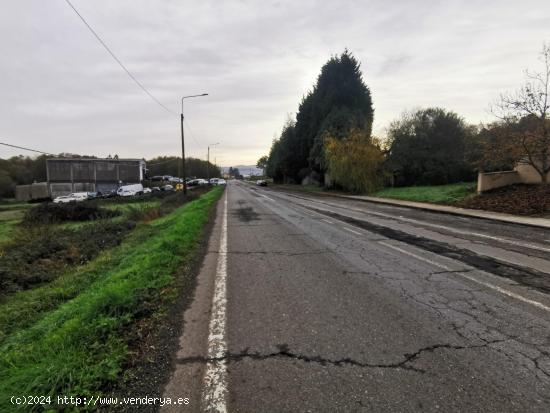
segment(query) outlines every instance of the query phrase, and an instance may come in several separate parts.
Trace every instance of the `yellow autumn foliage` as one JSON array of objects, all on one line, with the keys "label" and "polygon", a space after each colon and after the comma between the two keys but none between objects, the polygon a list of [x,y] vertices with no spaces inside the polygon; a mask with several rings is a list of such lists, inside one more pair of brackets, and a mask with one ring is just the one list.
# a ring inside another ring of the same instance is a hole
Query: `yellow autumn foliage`
[{"label": "yellow autumn foliage", "polygon": [[327,169],[331,180],[341,186],[350,191],[358,193],[368,193],[373,192],[380,188],[382,181],[382,165],[384,160],[384,156],[380,148],[380,144],[377,139],[370,136],[367,131],[353,128],[345,138],[341,139],[330,136],[325,137],[325,157]]}]

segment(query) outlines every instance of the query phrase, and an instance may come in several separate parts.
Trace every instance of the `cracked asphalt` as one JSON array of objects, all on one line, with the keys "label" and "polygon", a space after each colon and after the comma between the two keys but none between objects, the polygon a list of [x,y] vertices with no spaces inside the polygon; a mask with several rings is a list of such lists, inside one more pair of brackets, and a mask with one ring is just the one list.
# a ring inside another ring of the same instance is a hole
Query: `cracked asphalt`
[{"label": "cracked asphalt", "polygon": [[353,201],[289,193],[232,182],[228,186],[228,227],[226,328],[227,354],[214,360],[207,358],[208,323],[218,254],[220,210],[199,278],[194,302],[185,315],[184,330],[171,379],[165,389],[165,396],[191,397],[191,404],[181,411],[201,411],[201,386],[205,363],[223,360],[227,366],[227,410],[231,412],[408,412],[412,411],[501,412],[550,412],[550,311],[550,236],[538,229]]}]

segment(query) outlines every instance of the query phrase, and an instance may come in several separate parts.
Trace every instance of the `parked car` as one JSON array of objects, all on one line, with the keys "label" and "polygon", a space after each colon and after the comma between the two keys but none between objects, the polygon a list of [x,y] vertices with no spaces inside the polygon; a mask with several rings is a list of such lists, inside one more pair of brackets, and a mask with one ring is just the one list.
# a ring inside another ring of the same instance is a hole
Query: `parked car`
[{"label": "parked car", "polygon": [[161,181],[163,180],[163,176],[154,176],[149,179],[152,181]]},{"label": "parked car", "polygon": [[88,193],[86,192],[81,192],[77,193],[73,193],[69,194],[69,195],[56,197],[53,201],[55,203],[60,203],[79,202],[88,199]]},{"label": "parked car", "polygon": [[144,188],[143,190],[143,194],[150,193],[152,192],[152,189],[150,188]]},{"label": "parked car", "polygon": [[87,199],[91,200],[92,199],[98,198],[102,196],[102,193],[100,192],[88,192]]},{"label": "parked car", "polygon": [[131,185],[127,185],[119,187],[117,191],[117,195],[120,196],[132,196],[139,195],[143,194],[144,189],[142,184],[133,184]]},{"label": "parked car", "polygon": [[256,185],[261,186],[267,186],[267,181],[265,180],[257,180],[256,183]]},{"label": "parked car", "polygon": [[195,180],[190,180],[187,184],[188,187],[192,187],[208,185],[209,183],[207,180],[203,179],[193,179]]},{"label": "parked car", "polygon": [[166,192],[174,191],[174,187],[171,185],[168,184],[161,187],[162,192],[163,191],[168,191]]},{"label": "parked car", "polygon": [[110,190],[110,191],[103,193],[101,197],[104,198],[112,198],[117,196],[117,191],[115,190]]},{"label": "parked car", "polygon": [[211,183],[209,184],[217,185],[218,183],[219,178],[211,178],[209,182]]},{"label": "parked car", "polygon": [[222,178],[218,179],[217,184],[218,185],[226,185],[226,180],[224,179],[220,179]]},{"label": "parked car", "polygon": [[65,195],[67,196],[60,196],[56,197],[53,201],[55,203],[63,203],[76,202],[76,198],[73,197],[69,195]]},{"label": "parked car", "polygon": [[170,177],[168,180],[168,182],[173,183],[181,183],[184,181],[180,178],[176,177]]},{"label": "parked car", "polygon": [[150,189],[154,192],[161,191],[161,188],[159,187],[153,187]]}]

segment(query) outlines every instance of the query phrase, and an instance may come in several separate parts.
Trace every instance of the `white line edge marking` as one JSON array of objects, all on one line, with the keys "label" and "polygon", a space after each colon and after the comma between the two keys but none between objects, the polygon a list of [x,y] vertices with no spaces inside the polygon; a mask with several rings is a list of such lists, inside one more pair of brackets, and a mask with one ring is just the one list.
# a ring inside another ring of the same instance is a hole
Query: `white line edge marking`
[{"label": "white line edge marking", "polygon": [[[429,227],[442,229],[457,234],[464,235],[468,235],[480,238],[490,239],[504,243],[541,251],[550,252],[550,248],[534,244],[520,242],[504,238],[474,232],[470,232],[442,225],[434,224],[428,222],[400,216],[396,216],[379,212],[365,210],[354,208],[347,208],[340,205],[320,201],[320,203],[327,205],[330,207],[344,209],[369,215],[373,215],[400,221],[427,226]],[[293,195],[291,196],[308,201],[312,200]]]},{"label": "white line edge marking", "polygon": [[221,235],[217,265],[213,299],[212,303],[208,342],[208,359],[221,359],[223,360],[210,361],[206,364],[206,368],[204,378],[204,388],[202,398],[204,410],[208,412],[214,412],[223,413],[227,412],[226,400],[227,392],[227,368],[225,360],[222,359],[226,355],[227,347],[225,338],[226,328],[226,305],[227,253],[227,214],[228,192],[226,189],[221,228]]},{"label": "white line edge marking", "polygon": [[363,235],[363,234],[359,232],[352,229],[345,227],[341,227],[344,229],[355,234],[359,235]]},{"label": "white line edge marking", "polygon": [[320,219],[326,223],[331,224],[332,226],[333,222],[332,221],[325,219]]},{"label": "white line edge marking", "polygon": [[[477,279],[467,274],[458,272],[453,273],[471,281],[489,288],[499,292],[505,295],[516,299],[532,305],[539,308],[550,312],[550,307],[547,306],[537,301],[529,299],[523,296],[510,291],[500,287]],[[443,269],[447,271],[452,271],[451,268],[439,263],[430,260],[395,246],[387,243],[383,241],[379,241],[379,245],[380,244],[415,258],[422,261]]]}]

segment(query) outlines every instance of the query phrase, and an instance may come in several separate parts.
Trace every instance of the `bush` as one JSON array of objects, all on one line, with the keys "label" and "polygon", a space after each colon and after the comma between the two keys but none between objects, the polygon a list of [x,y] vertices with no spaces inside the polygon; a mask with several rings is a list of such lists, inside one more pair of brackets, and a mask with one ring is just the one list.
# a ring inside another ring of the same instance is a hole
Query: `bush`
[{"label": "bush", "polygon": [[59,204],[47,202],[29,209],[26,213],[22,221],[23,225],[30,226],[40,224],[47,224],[70,221],[86,221],[112,217],[120,215],[119,211],[100,208],[95,202],[86,202]]},{"label": "bush", "polygon": [[118,245],[126,234],[130,232],[136,225],[134,221],[112,222],[109,221],[83,227],[77,230],[58,229],[47,226],[42,226],[38,228],[23,228],[14,240],[4,246],[0,260],[0,291],[7,293],[29,288],[56,278],[69,266],[84,264],[94,258],[103,250]]}]

